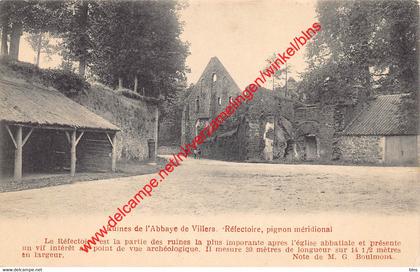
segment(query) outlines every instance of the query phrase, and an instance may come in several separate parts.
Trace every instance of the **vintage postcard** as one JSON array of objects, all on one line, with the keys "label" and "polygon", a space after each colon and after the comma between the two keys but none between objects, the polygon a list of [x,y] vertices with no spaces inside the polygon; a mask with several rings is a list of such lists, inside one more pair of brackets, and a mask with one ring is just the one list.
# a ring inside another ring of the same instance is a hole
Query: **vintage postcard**
[{"label": "vintage postcard", "polygon": [[0,4],[1,53],[0,64],[0,264],[4,271],[39,271],[53,267],[281,267],[398,267],[404,271],[418,271],[420,263],[419,83],[418,54],[419,3],[414,0],[319,0],[315,1],[295,0],[189,0],[120,1],[114,0],[2,0]]}]

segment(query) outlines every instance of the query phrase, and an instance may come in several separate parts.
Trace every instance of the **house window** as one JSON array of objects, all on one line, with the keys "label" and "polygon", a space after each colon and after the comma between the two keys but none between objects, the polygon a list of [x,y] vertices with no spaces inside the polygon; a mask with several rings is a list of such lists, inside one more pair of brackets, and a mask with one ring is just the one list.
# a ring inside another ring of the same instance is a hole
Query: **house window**
[{"label": "house window", "polygon": [[200,109],[199,101],[199,97],[197,95],[196,104],[196,113],[198,113]]},{"label": "house window", "polygon": [[221,105],[222,103],[221,97],[218,97],[218,105]]},{"label": "house window", "polygon": [[229,102],[232,103],[233,103],[233,99],[231,95],[229,98]]},{"label": "house window", "polygon": [[212,78],[212,82],[216,82],[217,81],[217,77],[216,73],[213,73]]}]

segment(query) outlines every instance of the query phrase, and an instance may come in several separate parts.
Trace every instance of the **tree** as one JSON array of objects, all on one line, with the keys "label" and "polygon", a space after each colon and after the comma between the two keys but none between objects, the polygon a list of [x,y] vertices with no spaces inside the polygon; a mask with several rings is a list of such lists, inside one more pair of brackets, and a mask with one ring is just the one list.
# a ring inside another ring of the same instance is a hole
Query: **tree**
[{"label": "tree", "polygon": [[79,67],[78,72],[80,76],[85,77],[86,67],[90,60],[92,48],[89,35],[90,22],[89,20],[91,9],[98,4],[94,1],[84,0],[74,0],[65,2],[68,4],[64,8],[65,11],[61,17],[61,25],[58,36],[63,40],[61,44],[63,58],[75,60],[79,63]]},{"label": "tree", "polygon": [[[408,92],[417,88],[418,80],[418,71],[416,39],[416,29],[418,22],[418,4],[413,0],[406,0],[365,1],[354,0],[350,1],[319,1],[316,9],[322,29],[312,40],[308,47],[308,70],[304,73],[301,86],[312,102],[319,101],[333,103],[345,99],[358,99],[368,96],[373,93]],[[376,75],[381,75],[381,79],[375,79]]]},{"label": "tree", "polygon": [[[289,76],[290,78],[290,73],[292,72],[293,66],[287,63],[286,63],[279,68],[272,77],[272,90],[281,89],[287,93],[284,95],[288,95],[288,85],[287,87]],[[277,57],[276,53],[273,53],[273,54],[270,58],[266,59],[267,65],[264,69],[264,70],[270,67],[274,61]]]},{"label": "tree", "polygon": [[1,40],[1,56],[5,56],[9,54],[8,43],[8,37],[10,29],[10,11],[11,7],[10,3],[6,2],[7,1],[4,1],[0,2],[0,20],[2,33]]},{"label": "tree", "polygon": [[[61,1],[21,0],[16,1],[8,0],[0,1],[0,13],[2,33],[1,51],[2,55],[8,55],[13,59],[17,60],[19,55],[20,40],[24,31],[29,33],[41,35],[41,33],[50,32],[52,33],[57,31],[60,25],[61,13],[64,9],[66,3]],[[8,46],[8,41],[10,42]]]},{"label": "tree", "polygon": [[57,47],[51,44],[50,41],[50,37],[48,33],[44,33],[40,32],[41,33],[33,34],[29,34],[26,38],[32,49],[36,52],[35,63],[36,66],[39,67],[40,60],[41,54],[42,53],[46,54],[47,58],[51,60],[50,56],[56,52],[57,51]]},{"label": "tree", "polygon": [[181,41],[179,37],[182,31],[182,25],[179,20],[179,11],[183,6],[174,0],[160,1],[122,1],[76,0],[60,1],[22,0],[16,1],[7,0],[0,1],[2,30],[2,52],[17,60],[20,37],[23,31],[29,33],[29,40],[34,49],[38,52],[37,63],[43,47],[47,46],[47,40],[43,38],[50,35],[61,38],[60,53],[65,60],[65,66],[70,69],[73,61],[77,61],[79,65],[79,75],[84,76],[86,69],[98,80],[111,86],[118,82],[119,87],[124,87],[145,90],[145,94],[157,97],[161,95],[167,96],[176,91],[184,84],[186,71],[185,60],[188,53],[188,45]]},{"label": "tree", "polygon": [[[0,2],[0,13],[2,25],[2,54],[8,55],[13,59],[17,59],[19,52],[20,38],[22,34],[23,28],[23,23],[27,16],[27,12],[31,7],[31,3],[24,1],[13,1],[8,0]],[[7,44],[8,40],[10,42],[9,47]]]},{"label": "tree", "polygon": [[372,46],[376,49],[374,52],[375,70],[386,74],[379,82],[380,87],[378,92],[386,92],[390,89],[395,92],[400,92],[401,90],[405,92],[417,92],[418,84],[418,64],[417,31],[419,21],[419,7],[417,1],[385,1],[378,4],[373,11],[374,16],[379,18],[380,22],[377,28],[377,39],[373,40]]},{"label": "tree", "polygon": [[114,85],[118,82],[120,87],[134,88],[134,86],[146,89],[146,94],[156,96],[169,94],[185,80],[185,59],[188,53],[188,47],[179,39],[182,29],[177,13],[180,7],[175,1],[108,1],[99,3],[96,8],[92,10],[91,36],[95,54],[92,60],[91,69],[100,81],[109,85]]}]

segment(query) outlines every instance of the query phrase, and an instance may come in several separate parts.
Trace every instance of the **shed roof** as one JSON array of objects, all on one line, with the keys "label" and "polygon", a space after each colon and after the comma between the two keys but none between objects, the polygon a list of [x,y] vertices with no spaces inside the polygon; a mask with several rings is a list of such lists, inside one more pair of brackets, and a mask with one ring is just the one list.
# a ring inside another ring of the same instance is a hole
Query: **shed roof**
[{"label": "shed roof", "polygon": [[35,126],[48,126],[70,128],[81,128],[99,130],[108,130],[115,131],[120,130],[119,128],[103,118],[88,110],[88,109],[68,98],[56,90],[33,85],[22,81],[0,79],[0,121]]},{"label": "shed roof", "polygon": [[400,106],[402,102],[401,99],[405,94],[396,94],[392,95],[382,95],[378,96],[368,104],[366,108],[356,117],[342,133],[344,135],[406,135],[415,134],[415,132],[407,131],[401,124],[399,117],[401,114],[401,110]]}]

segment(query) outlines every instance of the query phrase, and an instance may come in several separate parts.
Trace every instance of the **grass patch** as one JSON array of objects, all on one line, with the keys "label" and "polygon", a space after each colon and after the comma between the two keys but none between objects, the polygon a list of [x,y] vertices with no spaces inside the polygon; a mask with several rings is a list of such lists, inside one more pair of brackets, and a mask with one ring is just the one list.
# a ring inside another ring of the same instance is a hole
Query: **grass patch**
[{"label": "grass patch", "polygon": [[131,160],[119,161],[117,164],[117,172],[105,172],[101,173],[93,172],[86,172],[76,173],[76,177],[71,177],[68,172],[58,173],[36,174],[24,176],[22,181],[18,182],[13,181],[13,177],[1,178],[0,181],[0,192],[8,192],[42,188],[46,187],[63,185],[96,180],[102,180],[116,178],[133,176],[157,173],[167,162],[167,161],[159,157],[156,161],[139,161]]}]

